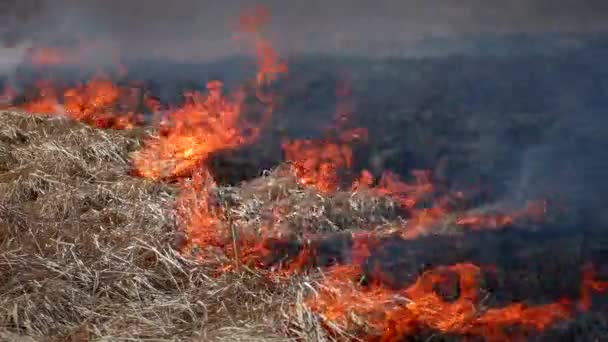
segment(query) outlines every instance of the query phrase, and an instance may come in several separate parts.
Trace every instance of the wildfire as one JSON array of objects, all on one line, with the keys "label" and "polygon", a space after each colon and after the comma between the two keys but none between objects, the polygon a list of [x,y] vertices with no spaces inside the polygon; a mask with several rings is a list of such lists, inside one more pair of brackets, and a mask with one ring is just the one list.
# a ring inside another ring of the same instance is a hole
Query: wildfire
[{"label": "wildfire", "polygon": [[[402,290],[392,290],[379,284],[364,286],[342,276],[342,269],[338,272],[329,272],[316,293],[306,301],[306,305],[314,312],[319,313],[325,322],[345,328],[357,326],[363,324],[371,332],[367,335],[370,340],[395,341],[416,335],[420,330],[429,328],[446,333],[474,336],[483,336],[491,341],[507,341],[523,339],[523,335],[512,335],[516,332],[507,333],[506,328],[515,326],[541,331],[561,320],[569,319],[576,311],[571,302],[566,299],[544,305],[528,306],[522,303],[513,303],[504,307],[488,308],[484,305],[480,292],[480,280],[482,275],[480,267],[469,263],[462,263],[449,266],[444,266],[429,270],[420,275],[414,284]],[[593,276],[590,272],[582,283],[581,302],[585,302],[590,291],[604,291],[608,289],[606,283],[593,280]],[[458,292],[458,297],[454,300],[447,300],[436,290],[443,286]],[[356,274],[351,267],[348,275]],[[589,309],[582,304],[581,309]]]},{"label": "wildfire", "polygon": [[41,81],[37,83],[38,97],[19,106],[23,109],[31,113],[63,115],[72,119],[84,122],[100,128],[129,129],[137,125],[140,119],[135,113],[137,102],[133,97],[129,88],[120,88],[105,76],[98,76],[84,84],[64,90],[61,94],[57,86],[50,81]]},{"label": "wildfire", "polygon": [[296,176],[301,183],[309,186],[313,186],[320,191],[326,193],[332,193],[338,190],[340,179],[340,173],[351,169],[352,165],[352,149],[346,144],[327,141],[299,140],[285,141],[282,146],[287,160],[291,161]]},{"label": "wildfire", "polygon": [[222,84],[216,81],[207,84],[207,94],[194,93],[190,94],[192,100],[180,108],[171,113],[161,129],[161,135],[147,141],[145,148],[135,154],[133,160],[135,172],[144,177],[154,179],[172,179],[190,175],[196,167],[203,166],[210,154],[216,151],[237,147],[250,142],[256,138],[260,130],[254,126],[247,137],[244,133],[245,129],[241,125],[241,113],[242,99],[239,94],[236,100],[229,100],[222,93]]},{"label": "wildfire", "polygon": [[307,139],[287,140],[282,143],[285,159],[291,163],[293,172],[301,184],[313,187],[322,193],[331,194],[339,190],[342,181],[351,171],[353,167],[353,155],[352,144],[356,142],[367,141],[368,135],[366,128],[349,128],[353,106],[349,82],[343,82],[336,90],[339,99],[333,121],[327,129],[327,138],[317,140]]},{"label": "wildfire", "polygon": [[[180,194],[176,204],[188,241],[181,251],[212,247],[221,249],[225,255],[234,255],[236,263],[245,263],[281,276],[323,267],[327,274],[315,294],[305,300],[306,306],[321,317],[327,326],[363,331],[369,340],[394,341],[415,335],[425,329],[465,336],[483,336],[492,341],[507,341],[522,337],[506,329],[515,326],[540,331],[591,307],[593,293],[608,291],[608,282],[596,280],[591,266],[584,268],[579,300],[575,303],[566,299],[542,305],[528,306],[523,303],[512,303],[502,307],[488,307],[484,301],[482,267],[465,262],[428,269],[406,288],[392,289],[381,282],[382,274],[376,274],[366,281],[362,266],[387,232],[374,230],[352,233],[343,257],[326,263],[318,262],[321,246],[329,238],[322,234],[297,237],[271,224],[252,236],[229,230],[231,226],[217,201],[216,185],[207,168],[208,159],[216,152],[251,144],[258,139],[274,111],[275,95],[270,89],[279,76],[287,71],[287,66],[261,31],[269,22],[269,11],[259,8],[240,17],[238,31],[254,47],[258,70],[255,79],[231,93],[226,93],[222,82],[215,80],[207,82],[204,92],[194,91],[184,94],[185,104],[169,110],[159,124],[158,134],[146,140],[143,148],[133,154],[133,172],[141,177],[157,180],[179,180]],[[367,129],[350,127],[353,108],[350,85],[346,81],[336,90],[340,99],[332,122],[323,139],[287,139],[282,142],[284,156],[299,183],[329,197],[341,192],[367,191],[369,195],[391,198],[404,214],[389,234],[405,239],[416,239],[447,222],[469,231],[498,230],[524,220],[539,221],[545,216],[547,210],[545,201],[530,202],[525,208],[505,213],[477,213],[453,209],[467,207],[463,196],[437,187],[429,170],[413,170],[411,182],[387,170],[377,177],[365,170],[358,175],[354,171],[354,144],[368,140]],[[143,122],[139,111],[142,105],[158,115],[164,107],[153,97],[144,96],[135,89],[118,85],[101,74],[88,82],[64,89],[49,81],[41,81],[36,84],[37,96],[20,107],[32,113],[58,114],[102,128],[129,129]],[[50,47],[30,50],[29,60],[36,66],[69,64],[77,54]],[[260,120],[248,121],[248,95],[254,95],[263,108]],[[15,97],[15,92],[8,88],[3,95],[10,103]],[[457,295],[449,300],[443,292]],[[231,267],[221,264],[224,272]]]},{"label": "wildfire", "polygon": [[[273,109],[272,95],[264,92],[260,88],[256,89],[256,95],[266,106],[260,122],[254,124],[246,122],[244,118],[244,102],[246,95],[242,89],[231,97],[224,96],[222,89],[224,85],[218,81],[212,81],[207,84],[207,92],[203,94],[196,92],[186,94],[189,100],[185,105],[169,114],[160,135],[148,141],[144,149],[134,156],[134,165],[135,173],[147,178],[156,179],[173,179],[190,175],[195,168],[202,167],[213,152],[234,148],[256,141],[262,128],[269,119]],[[255,42],[259,65],[258,76],[258,86],[265,85],[265,81],[274,79],[278,73],[286,71],[286,69],[278,59],[270,44],[261,35],[255,34]],[[243,15],[240,28],[247,33],[258,33],[261,25],[265,24],[267,12],[258,8],[254,13]]]},{"label": "wildfire", "polygon": [[225,238],[222,234],[224,231],[221,216],[216,204],[212,202],[213,194],[213,190],[215,183],[209,174],[203,170],[194,173],[191,180],[181,184],[181,191],[177,206],[183,226],[187,228],[187,235],[189,243],[185,248],[196,246],[212,246],[223,247],[223,242]]},{"label": "wildfire", "polygon": [[481,215],[465,215],[457,220],[457,224],[467,227],[472,230],[489,229],[498,229],[512,224],[521,219],[530,219],[537,222],[542,220],[546,213],[546,201],[534,201],[529,203],[524,209],[517,210],[509,214]]}]

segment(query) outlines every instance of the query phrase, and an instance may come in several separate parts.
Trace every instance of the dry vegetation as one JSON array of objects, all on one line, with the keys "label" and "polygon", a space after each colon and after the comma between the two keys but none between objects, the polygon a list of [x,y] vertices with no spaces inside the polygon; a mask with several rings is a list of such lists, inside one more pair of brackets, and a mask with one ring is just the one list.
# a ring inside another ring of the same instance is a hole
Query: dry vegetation
[{"label": "dry vegetation", "polygon": [[[323,328],[319,318],[304,306],[303,302],[323,278],[322,271],[291,277],[239,265],[235,271],[218,272],[218,258],[201,259],[199,253],[181,253],[177,251],[181,228],[178,195],[181,184],[168,184],[129,176],[131,153],[139,148],[143,131],[128,132],[96,129],[69,120],[12,112],[0,112],[0,341],[287,341],[322,341],[345,340],[353,330],[332,325],[332,336]],[[238,232],[259,233],[265,227],[273,227],[299,241],[315,236],[329,239],[361,229],[374,229],[381,233],[390,233],[403,217],[394,201],[365,190],[324,195],[301,186],[283,166],[265,175],[235,187],[215,187],[226,229],[236,227]],[[441,234],[462,232],[449,215],[433,231]],[[220,260],[231,263],[234,256],[219,253]],[[440,334],[432,336],[432,340],[457,340]]]},{"label": "dry vegetation", "polygon": [[[277,281],[263,272],[242,267],[240,271],[217,274],[217,263],[197,260],[176,251],[176,232],[180,229],[174,203],[179,187],[129,176],[129,154],[140,147],[139,137],[145,132],[102,131],[66,119],[2,112],[0,124],[0,340],[48,341],[129,340],[214,340],[219,341],[330,340],[315,317],[301,303],[314,281],[313,276],[284,278]],[[303,188],[283,169],[278,170],[238,187],[222,187],[217,189],[226,219],[245,230],[258,231],[279,207],[286,212],[279,225],[300,236],[307,233],[349,231],[356,227],[383,227],[398,217],[395,206],[390,200],[362,193],[339,193],[328,198]]]},{"label": "dry vegetation", "polygon": [[99,130],[61,119],[26,116],[18,113],[3,112],[0,123],[0,340],[46,341],[127,340],[283,340],[287,329],[294,335],[316,340],[323,337],[309,314],[292,305],[302,296],[300,283],[278,285],[253,272],[233,273],[211,276],[211,266],[183,257],[171,248],[175,223],[173,202],[176,190],[169,186],[128,176],[128,154],[140,144],[134,134]]}]

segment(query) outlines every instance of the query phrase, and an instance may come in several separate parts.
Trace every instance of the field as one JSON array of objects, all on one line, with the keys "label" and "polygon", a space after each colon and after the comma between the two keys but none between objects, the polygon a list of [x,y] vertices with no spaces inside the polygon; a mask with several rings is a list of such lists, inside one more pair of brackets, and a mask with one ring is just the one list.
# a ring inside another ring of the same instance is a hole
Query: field
[{"label": "field", "polygon": [[[1,249],[0,266],[0,339],[15,341],[161,340],[274,341],[300,339],[314,341],[350,336],[348,331],[329,335],[318,319],[302,302],[320,278],[320,273],[276,277],[263,270],[256,270],[243,265],[235,271],[217,272],[218,265],[231,262],[232,256],[219,253],[213,258],[200,259],[193,253],[179,253],[181,236],[174,201],[179,189],[177,185],[165,184],[129,176],[130,153],[140,148],[144,130],[124,131],[99,130],[61,118],[37,116],[8,111],[2,113],[0,132],[1,189],[0,208]],[[478,259],[503,265],[511,288],[525,288],[526,296],[542,301],[552,297],[551,291],[532,280],[517,280],[521,274],[539,274],[540,279],[552,279],[554,293],[577,293],[578,261],[570,259],[582,249],[580,235],[568,233],[532,234],[532,244],[520,233],[492,233],[483,237],[470,237],[447,222],[438,234],[409,243],[386,240],[386,250],[400,250],[396,261],[380,263],[390,269],[393,262],[406,274],[422,265],[443,264]],[[323,198],[300,187],[279,169],[272,174],[246,183],[239,188],[225,187],[218,190],[235,221],[254,222],[265,212],[278,201],[286,201],[291,209],[289,226],[304,230],[337,234],[349,227],[379,226],[397,220],[394,202],[361,193],[358,197],[339,195]],[[583,329],[588,336],[605,336],[606,316],[593,314],[548,332],[547,340]],[[594,240],[579,257],[595,259],[605,245],[599,238]],[[492,252],[492,243],[521,252],[506,257]],[[541,266],[554,248],[561,248],[564,257]],[[451,340],[450,335],[420,333],[433,341]],[[470,247],[449,246],[455,234]],[[412,277],[399,272],[394,275],[406,284]],[[558,284],[565,269],[571,277],[570,281]],[[452,252],[433,253],[439,246]],[[523,269],[516,266],[519,262],[528,263]],[[440,236],[445,234],[453,236],[444,241]]]},{"label": "field", "polygon": [[[290,64],[290,76],[277,83],[277,106],[263,133],[251,144],[233,145],[231,136],[187,177],[141,177],[133,170],[135,157],[158,132],[158,127],[144,126],[129,130],[100,129],[65,118],[8,110],[0,111],[0,341],[182,341],[333,341],[350,340],[389,341],[458,341],[464,339],[556,341],[601,341],[608,336],[607,265],[605,194],[605,128],[606,89],[602,60],[607,52],[600,47],[594,57],[581,57],[574,53],[553,56],[467,57],[402,61],[303,57]],[[352,164],[338,190],[326,191],[305,184],[285,159],[284,139],[321,139],[342,99],[334,93],[346,78],[352,87],[352,124],[368,129],[369,140],[353,147]],[[129,68],[130,77],[141,79],[168,104],[181,92],[180,77],[207,81],[216,69],[229,87],[239,72],[228,63],[198,68],[187,66]],[[364,168],[379,181],[358,187],[349,185]],[[388,170],[401,177],[396,191],[380,177]],[[431,170],[433,190],[423,176],[412,178],[412,170]],[[433,211],[440,200],[450,211]],[[37,78],[23,70],[23,80]],[[535,217],[541,202],[542,218]]]}]

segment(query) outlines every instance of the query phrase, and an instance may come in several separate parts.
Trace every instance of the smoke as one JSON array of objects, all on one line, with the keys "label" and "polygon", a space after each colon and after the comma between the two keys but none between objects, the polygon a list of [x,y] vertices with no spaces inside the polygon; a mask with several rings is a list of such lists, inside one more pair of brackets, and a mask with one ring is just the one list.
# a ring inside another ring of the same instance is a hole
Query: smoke
[{"label": "smoke", "polygon": [[[404,54],[414,50],[417,42],[426,38],[455,37],[473,34],[517,32],[585,32],[605,29],[608,25],[605,19],[608,12],[608,3],[601,0],[513,0],[509,1],[467,0],[458,2],[437,0],[385,0],[379,3],[367,0],[341,0],[327,1],[313,0],[302,2],[271,0],[260,0],[254,3],[271,8],[273,23],[269,33],[283,53],[311,52],[379,55],[391,53]],[[216,59],[241,52],[231,38],[234,21],[242,10],[252,6],[250,1],[240,0],[221,3],[209,1],[185,0],[170,1],[162,0],[18,0],[12,7],[20,6],[20,11],[6,10],[9,15],[20,16],[17,20],[3,21],[9,24],[14,36],[50,41],[78,35],[110,40],[120,47],[123,54],[135,58],[158,56],[200,61]]]},{"label": "smoke", "polygon": [[[605,199],[608,192],[608,182],[605,177],[608,173],[608,141],[606,137],[606,129],[608,122],[603,114],[583,113],[579,112],[575,114],[565,115],[547,133],[542,143],[525,151],[522,160],[520,172],[517,176],[518,183],[515,189],[520,198],[528,198],[548,195],[560,200],[574,216],[572,220],[581,223],[592,222],[596,225],[600,224],[605,226],[598,228],[608,228],[608,216],[605,211]],[[579,229],[589,229],[593,227],[580,226]]]},{"label": "smoke", "polygon": [[0,47],[0,74],[5,74],[14,71],[16,68],[22,61],[26,54],[27,44],[23,43],[16,46],[10,47]]}]

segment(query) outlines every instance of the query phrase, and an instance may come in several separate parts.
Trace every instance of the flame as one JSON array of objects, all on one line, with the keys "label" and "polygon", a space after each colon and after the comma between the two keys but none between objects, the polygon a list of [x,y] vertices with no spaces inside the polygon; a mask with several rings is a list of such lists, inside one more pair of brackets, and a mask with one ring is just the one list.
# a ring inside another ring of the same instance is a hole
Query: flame
[{"label": "flame", "polygon": [[[107,77],[100,75],[85,83],[65,90],[60,94],[59,88],[50,81],[43,81],[37,82],[38,97],[18,107],[32,113],[63,115],[72,119],[88,123],[100,128],[129,129],[134,127],[142,119],[135,112],[136,103],[128,98],[129,89],[119,87]],[[124,111],[119,111],[121,106]]]},{"label": "flame", "polygon": [[509,214],[493,214],[471,215],[466,215],[457,219],[457,224],[467,227],[472,230],[491,229],[495,230],[514,224],[516,221],[524,219],[529,219],[537,222],[542,220],[546,213],[546,201],[542,200],[529,202],[527,206],[523,209],[517,210]]},{"label": "flame", "polygon": [[[577,312],[591,309],[593,293],[608,291],[608,281],[597,281],[591,265],[584,269],[578,303],[565,299],[543,305],[529,306],[523,303],[512,303],[502,307],[486,308],[482,294],[482,268],[471,263],[461,263],[433,268],[422,273],[414,283],[403,289],[394,290],[381,283],[378,269],[365,286],[361,267],[377,245],[383,233],[371,231],[353,233],[347,256],[331,265],[316,265],[320,242],[327,236],[305,236],[299,240],[281,230],[278,224],[264,227],[260,234],[232,232],[215,194],[216,184],[206,168],[210,156],[215,152],[250,144],[257,140],[274,109],[275,95],[269,88],[288,68],[261,30],[270,23],[268,10],[260,7],[240,17],[237,30],[256,53],[257,69],[254,84],[255,96],[265,107],[260,122],[248,122],[246,116],[246,86],[226,95],[222,81],[209,81],[204,92],[195,91],[184,94],[185,104],[171,109],[159,124],[159,133],[145,142],[144,148],[133,155],[133,172],[145,178],[171,180],[191,176],[191,179],[180,179],[180,193],[176,204],[180,220],[189,240],[182,252],[200,248],[217,247],[226,254],[233,253],[237,261],[263,269],[271,268],[271,275],[287,276],[319,266],[325,267],[326,275],[314,295],[307,298],[305,305],[320,316],[328,327],[364,327],[365,336],[371,340],[394,341],[415,335],[423,328],[466,336],[482,336],[494,342],[524,338],[515,332],[507,332],[506,328],[515,326],[541,331],[560,321],[570,319]],[[326,137],[322,139],[283,140],[282,145],[285,156],[299,182],[330,196],[341,190],[368,191],[373,195],[390,197],[408,214],[407,220],[392,232],[405,239],[414,239],[428,232],[454,214],[448,202],[464,197],[457,194],[443,193],[435,186],[430,170],[413,170],[411,182],[402,180],[397,174],[386,171],[377,179],[366,169],[348,186],[353,170],[353,143],[367,140],[367,129],[350,127],[353,106],[351,84],[345,81],[336,89],[340,99]],[[131,88],[118,86],[107,77],[100,75],[83,84],[63,90],[48,81],[38,82],[38,97],[21,107],[31,112],[58,114],[99,127],[129,129],[141,122],[135,108],[143,105],[156,115],[161,115],[161,102],[148,96],[141,105]],[[546,202],[530,202],[526,208],[506,213],[458,214],[454,224],[470,230],[501,229],[524,219],[539,220],[546,214]],[[30,50],[29,61],[38,66],[70,64],[82,59],[79,52],[42,47]],[[458,297],[450,301],[439,293],[438,288],[457,289]],[[221,273],[232,269],[231,265],[221,264]],[[7,91],[5,97],[13,99],[15,93]]]},{"label": "flame", "polygon": [[64,113],[63,107],[60,103],[58,91],[51,81],[47,80],[42,80],[35,83],[38,91],[38,97],[20,106],[23,109],[34,114],[40,113],[45,114],[55,113],[62,114]]},{"label": "flame", "polygon": [[426,170],[415,170],[411,172],[415,178],[415,184],[409,184],[403,181],[395,174],[389,171],[385,171],[382,176],[376,189],[377,192],[397,198],[402,206],[406,208],[412,208],[421,200],[426,196],[430,194],[435,190],[430,179],[430,172]]},{"label": "flame", "polygon": [[338,190],[340,176],[339,173],[352,168],[352,150],[348,145],[326,141],[296,140],[283,142],[282,146],[287,160],[292,162],[293,170],[300,183],[317,188],[320,191],[326,193],[332,193]]},{"label": "flame", "polygon": [[[172,179],[190,175],[196,167],[202,167],[213,152],[234,148],[251,143],[257,139],[262,128],[269,119],[273,109],[272,94],[264,93],[261,88],[256,89],[256,95],[266,106],[261,122],[254,124],[245,122],[243,105],[246,95],[241,89],[231,98],[224,95],[222,90],[223,84],[219,81],[212,81],[207,84],[207,93],[192,92],[186,94],[187,104],[169,114],[161,130],[162,134],[147,141],[145,148],[134,155],[134,172],[143,177],[154,179]],[[257,81],[274,79],[278,73],[285,71],[270,44],[259,34],[260,26],[267,23],[267,10],[258,7],[253,13],[242,15],[240,29],[247,33],[255,33],[255,42],[259,67]]]},{"label": "flame", "polygon": [[177,178],[190,175],[195,168],[203,165],[211,153],[220,150],[234,148],[255,140],[260,131],[258,127],[252,127],[249,137],[244,134],[244,130],[241,126],[241,113],[242,97],[232,100],[227,99],[222,93],[222,83],[215,81],[207,85],[208,94],[190,93],[191,101],[170,114],[162,129],[161,135],[147,141],[145,147],[134,156],[133,162],[136,173],[146,178],[157,179]]},{"label": "flame", "polygon": [[592,293],[597,292],[602,293],[608,291],[608,281],[602,281],[596,280],[596,273],[593,265],[589,264],[583,268],[583,272],[581,288],[581,297],[579,301],[579,309],[582,311],[587,311],[591,308],[592,302]]},{"label": "flame", "polygon": [[84,37],[79,37],[73,44],[59,46],[45,45],[33,46],[28,49],[26,54],[25,61],[38,68],[60,66],[78,66],[93,65],[92,61],[98,61],[106,63],[111,62],[120,69],[122,66],[119,61],[119,54],[114,45],[110,41],[104,40],[97,40],[91,41]]},{"label": "flame", "polygon": [[[253,36],[253,39],[244,39],[248,42],[252,42],[254,46],[256,58],[258,66],[258,71],[256,77],[256,81],[259,85],[266,84],[276,81],[279,75],[287,72],[288,68],[286,64],[280,60],[277,52],[274,48],[271,43],[262,33],[262,29],[270,24],[270,12],[267,8],[259,6],[250,11],[245,13],[240,16],[237,28],[237,32],[243,35]],[[239,41],[242,37],[238,35],[236,37]]]},{"label": "flame", "polygon": [[[329,326],[352,327],[363,321],[368,328],[370,340],[395,341],[414,335],[422,328],[430,328],[445,333],[474,336],[482,336],[491,341],[500,341],[523,340],[523,336],[508,334],[505,328],[517,326],[542,332],[556,322],[571,318],[576,310],[570,301],[565,299],[543,305],[529,306],[522,303],[513,303],[503,307],[493,308],[485,308],[480,295],[480,286],[481,268],[471,263],[463,263],[450,266],[441,266],[422,273],[414,284],[402,290],[391,290],[377,283],[366,287],[349,280],[358,275],[356,269],[350,266],[347,273],[341,268],[328,272],[317,292],[306,300],[307,307],[314,312],[318,313]],[[608,282],[594,281],[592,272],[586,270],[581,292],[581,301],[586,303],[586,292],[608,290]],[[440,284],[459,288],[458,298],[452,301],[448,301],[435,291]],[[582,305],[578,305],[585,310],[589,308]],[[349,274],[348,278],[342,274]]]},{"label": "flame", "polygon": [[[336,90],[339,99],[332,123],[327,127],[326,138],[317,140],[307,139],[286,140],[282,143],[285,159],[291,163],[293,172],[300,183],[314,188],[323,193],[330,194],[339,190],[341,181],[344,175],[350,172],[353,166],[353,152],[351,144],[355,142],[368,140],[368,134],[366,128],[348,128],[354,106],[351,96],[350,82],[345,81],[340,84]],[[358,186],[360,181],[355,181]]]},{"label": "flame", "polygon": [[181,184],[181,190],[177,205],[179,215],[183,221],[182,224],[188,229],[186,233],[189,239],[189,243],[186,247],[199,246],[223,246],[223,242],[225,238],[221,233],[225,231],[221,217],[221,213],[215,204],[212,200],[215,183],[210,175],[203,170],[194,173],[190,181]]},{"label": "flame", "polygon": [[[333,193],[339,190],[342,175],[349,173],[353,166],[353,151],[350,143],[354,141],[367,139],[367,130],[360,128],[348,130],[340,133],[336,139],[329,138],[318,140],[305,139],[287,140],[282,143],[285,159],[291,163],[293,171],[300,183],[304,185],[313,187],[323,193]],[[355,181],[357,185],[360,185],[360,181]]]}]

